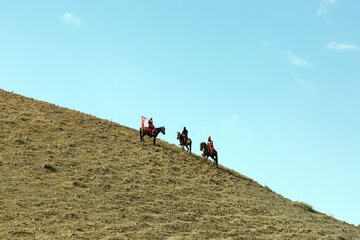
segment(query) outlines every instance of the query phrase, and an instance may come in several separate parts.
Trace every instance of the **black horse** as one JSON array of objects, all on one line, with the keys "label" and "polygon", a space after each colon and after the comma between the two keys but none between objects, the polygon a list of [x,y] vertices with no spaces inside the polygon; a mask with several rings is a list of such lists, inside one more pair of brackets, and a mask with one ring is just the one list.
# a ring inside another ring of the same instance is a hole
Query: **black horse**
[{"label": "black horse", "polygon": [[203,152],[202,156],[207,158],[210,157],[213,159],[217,167],[218,163],[218,155],[216,150],[215,149],[211,155],[211,151],[208,145],[204,142],[203,142],[201,143],[200,144],[200,151],[204,151]]},{"label": "black horse", "polygon": [[161,127],[159,128],[155,128],[152,132],[150,129],[146,128],[140,128],[139,131],[140,137],[140,141],[142,142],[144,141],[143,137],[146,135],[150,137],[150,138],[152,137],[154,138],[153,141],[154,146],[156,143],[156,138],[160,132],[165,135],[165,127]]},{"label": "black horse", "polygon": [[179,133],[181,132],[177,132],[177,138],[180,142],[180,147],[181,145],[182,149],[184,149],[184,145],[187,149],[189,153],[190,152],[191,154],[191,150],[192,142],[190,138],[187,139],[187,141],[185,141],[185,137],[181,134]]}]

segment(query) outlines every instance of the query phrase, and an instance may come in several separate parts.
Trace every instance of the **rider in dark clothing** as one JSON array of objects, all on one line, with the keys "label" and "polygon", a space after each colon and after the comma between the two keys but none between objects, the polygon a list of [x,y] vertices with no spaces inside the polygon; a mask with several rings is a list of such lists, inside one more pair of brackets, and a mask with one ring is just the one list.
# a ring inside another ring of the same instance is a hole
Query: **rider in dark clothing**
[{"label": "rider in dark clothing", "polygon": [[186,128],[185,126],[182,132],[182,136],[184,137],[185,143],[187,142],[188,138],[188,130]]}]

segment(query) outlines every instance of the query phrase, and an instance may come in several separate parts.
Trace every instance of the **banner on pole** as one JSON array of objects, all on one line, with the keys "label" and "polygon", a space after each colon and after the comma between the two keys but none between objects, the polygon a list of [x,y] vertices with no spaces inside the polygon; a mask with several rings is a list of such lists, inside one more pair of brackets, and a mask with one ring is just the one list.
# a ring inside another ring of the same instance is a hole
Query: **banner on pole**
[{"label": "banner on pole", "polygon": [[147,118],[142,116],[141,115],[142,121],[142,126],[141,124],[142,128],[144,128],[144,123]]}]

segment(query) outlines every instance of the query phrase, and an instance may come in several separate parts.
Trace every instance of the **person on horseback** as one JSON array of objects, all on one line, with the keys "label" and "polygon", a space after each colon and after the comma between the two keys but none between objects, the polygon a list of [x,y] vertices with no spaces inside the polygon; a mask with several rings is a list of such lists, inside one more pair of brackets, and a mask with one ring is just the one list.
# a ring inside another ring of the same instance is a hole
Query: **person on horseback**
[{"label": "person on horseback", "polygon": [[182,132],[182,134],[184,141],[185,145],[186,144],[188,139],[188,130],[186,128],[185,126]]},{"label": "person on horseback", "polygon": [[152,118],[151,117],[148,121],[148,128],[153,129],[154,127]]},{"label": "person on horseback", "polygon": [[207,144],[211,152],[211,155],[213,155],[214,150],[215,150],[213,145],[213,141],[211,140],[211,136],[209,136]]},{"label": "person on horseback", "polygon": [[155,128],[153,124],[153,121],[151,117],[148,121],[148,127],[151,132],[154,132]]}]

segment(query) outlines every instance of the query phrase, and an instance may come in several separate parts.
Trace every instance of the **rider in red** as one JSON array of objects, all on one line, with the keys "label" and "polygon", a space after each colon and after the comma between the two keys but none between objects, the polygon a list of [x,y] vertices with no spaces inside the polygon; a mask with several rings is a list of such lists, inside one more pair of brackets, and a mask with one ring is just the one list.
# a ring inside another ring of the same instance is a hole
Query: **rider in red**
[{"label": "rider in red", "polygon": [[210,136],[209,136],[207,144],[209,146],[211,153],[211,155],[213,155],[213,151],[215,150],[213,145],[213,141],[212,141]]},{"label": "rider in red", "polygon": [[152,129],[153,127],[154,129],[153,121],[151,117],[148,121],[148,127]]},{"label": "rider in red", "polygon": [[152,118],[151,117],[148,121],[148,127],[150,131],[154,131],[155,127],[154,127]]}]

